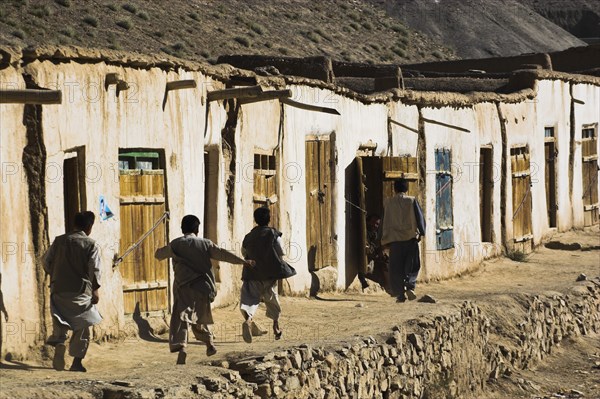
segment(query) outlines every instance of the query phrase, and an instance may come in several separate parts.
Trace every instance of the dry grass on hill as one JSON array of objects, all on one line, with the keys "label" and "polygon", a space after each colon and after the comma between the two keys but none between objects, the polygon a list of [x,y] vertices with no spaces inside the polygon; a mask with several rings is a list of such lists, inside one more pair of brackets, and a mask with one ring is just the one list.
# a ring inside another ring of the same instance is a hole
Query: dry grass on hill
[{"label": "dry grass on hill", "polygon": [[102,1],[76,0],[5,0],[0,3],[0,44],[11,45],[71,44],[79,46],[138,51],[145,53],[165,53],[188,59],[213,62],[219,55],[240,53],[299,56],[328,55],[341,60],[381,63],[401,63],[453,58],[452,51],[414,31],[409,30],[374,4],[364,1],[349,2],[340,0],[317,2],[302,0],[269,1],[249,0],[192,1],[174,0],[167,2],[136,0],[108,0]]}]

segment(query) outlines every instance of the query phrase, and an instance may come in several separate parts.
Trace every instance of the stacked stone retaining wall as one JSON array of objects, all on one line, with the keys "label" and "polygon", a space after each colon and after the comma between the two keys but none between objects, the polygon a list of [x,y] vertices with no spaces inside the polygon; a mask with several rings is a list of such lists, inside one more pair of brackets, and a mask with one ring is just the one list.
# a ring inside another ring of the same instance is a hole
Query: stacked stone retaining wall
[{"label": "stacked stone retaining wall", "polygon": [[600,332],[600,288],[594,281],[574,288],[569,294],[549,293],[542,295],[518,295],[499,302],[496,307],[481,308],[470,302],[465,302],[452,313],[438,316],[428,320],[414,320],[395,328],[389,333],[352,342],[335,347],[314,347],[306,345],[280,352],[230,362],[228,367],[238,371],[243,379],[257,387],[255,394],[263,398],[416,398],[459,398],[477,397],[488,382],[516,369],[526,369],[550,354],[563,339]]}]

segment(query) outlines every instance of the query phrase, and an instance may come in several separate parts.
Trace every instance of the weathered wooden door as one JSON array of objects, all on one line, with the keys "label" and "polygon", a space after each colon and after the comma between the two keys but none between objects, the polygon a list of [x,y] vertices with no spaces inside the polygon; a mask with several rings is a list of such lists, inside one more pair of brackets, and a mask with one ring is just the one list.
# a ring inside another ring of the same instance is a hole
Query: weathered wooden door
[{"label": "weathered wooden door", "polygon": [[254,209],[265,206],[269,208],[271,212],[271,221],[270,225],[278,229],[279,227],[279,212],[278,189],[276,161],[275,155],[258,154],[254,154],[254,170],[253,175],[254,193],[253,197]]},{"label": "weathered wooden door", "polygon": [[492,219],[493,209],[492,205],[493,178],[493,148],[480,148],[479,178],[480,205],[481,241],[484,242],[492,242],[493,237],[492,230]]},{"label": "weathered wooden door", "polygon": [[[166,222],[162,221],[158,226],[130,255],[126,257],[120,267],[123,280],[124,309],[126,314],[134,313],[136,309],[142,312],[168,311],[169,306],[168,283],[169,277],[167,260],[159,261],[154,258],[155,250],[167,244]],[[159,221],[166,211],[164,170],[160,169],[150,170],[120,170],[120,199],[121,253],[135,243]]]},{"label": "weathered wooden door", "polygon": [[597,133],[597,126],[595,127],[587,127],[582,130],[582,163],[584,222],[584,226],[591,226],[599,223],[598,190],[598,172]]},{"label": "weathered wooden door", "polygon": [[453,209],[452,192],[453,180],[451,170],[451,151],[448,149],[437,149],[435,152],[436,174],[436,247],[439,251],[454,247],[453,234]]},{"label": "weathered wooden door", "polygon": [[305,145],[306,153],[306,190],[307,212],[306,226],[307,232],[308,265],[310,270],[318,270],[327,266],[337,266],[337,253],[336,242],[334,238],[333,213],[333,200],[334,164],[332,160],[333,147],[329,136],[320,136],[307,140]]},{"label": "weathered wooden door", "polygon": [[366,202],[367,186],[366,186],[368,177],[364,172],[363,161],[363,157],[356,157],[356,179],[358,187],[357,204],[356,204],[360,213],[358,220],[358,260],[358,271],[363,274],[366,274],[368,261],[366,247],[367,249],[367,218],[368,214]]},{"label": "weathered wooden door", "polygon": [[385,201],[389,198],[395,195],[394,186],[394,181],[400,178],[408,179],[409,185],[408,195],[417,196],[418,192],[418,179],[417,158],[408,156],[398,157],[356,157],[357,173],[357,180],[359,184],[358,206],[363,210],[360,225],[360,236],[359,267],[362,272],[366,271],[367,261],[365,249],[366,248],[367,226],[366,219],[369,214],[377,215],[381,217],[383,214]]},{"label": "weathered wooden door", "polygon": [[84,210],[86,206],[85,183],[85,171],[84,162],[79,154],[75,153],[70,157],[65,159],[63,165],[63,183],[64,205],[65,227],[65,232],[71,232],[74,228],[74,220],[75,214]]},{"label": "weathered wooden door", "polygon": [[394,189],[394,181],[400,178],[406,179],[409,184],[409,188],[408,195],[417,197],[418,193],[418,180],[417,157],[402,156],[404,157],[361,157],[362,164],[365,195],[365,208],[368,213],[382,215],[385,200],[391,197],[395,194]]},{"label": "weathered wooden door", "polygon": [[402,156],[404,157],[382,157],[383,167],[383,201],[385,202],[386,199],[395,195],[394,186],[394,181],[400,178],[407,179],[409,186],[407,195],[416,197],[418,194],[418,182],[417,157]]},{"label": "weathered wooden door", "polygon": [[530,159],[528,149],[524,147],[511,148],[512,197],[513,211],[512,222],[513,220],[513,237],[515,242],[519,242],[526,241],[532,238],[532,207],[531,186]]},{"label": "weathered wooden door", "polygon": [[549,227],[557,227],[557,211],[556,188],[556,154],[557,156],[556,145],[553,139],[546,139],[545,146],[545,178],[546,200]]}]

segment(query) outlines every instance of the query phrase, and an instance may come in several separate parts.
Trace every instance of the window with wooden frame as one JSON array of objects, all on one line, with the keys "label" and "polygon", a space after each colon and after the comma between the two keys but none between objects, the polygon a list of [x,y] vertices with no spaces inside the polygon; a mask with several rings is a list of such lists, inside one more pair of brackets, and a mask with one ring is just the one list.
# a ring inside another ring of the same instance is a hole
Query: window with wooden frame
[{"label": "window with wooden frame", "polygon": [[436,180],[436,246],[437,250],[444,250],[454,247],[453,232],[453,209],[452,190],[453,180],[451,170],[451,150],[447,149],[435,149]]},{"label": "window with wooden frame", "polygon": [[159,162],[159,154],[156,152],[133,152],[121,152],[119,155],[119,170],[130,170],[134,169],[141,170],[153,170],[160,169]]},{"label": "window with wooden frame", "polygon": [[589,226],[594,225],[599,223],[598,179],[598,170],[600,169],[598,163],[598,153],[597,149],[598,143],[597,139],[598,135],[598,124],[583,125],[582,132],[582,175],[583,195],[582,195],[584,210],[584,225]]},{"label": "window with wooden frame", "polygon": [[277,164],[275,155],[256,153],[254,155],[254,170],[253,175],[254,193],[253,197],[254,209],[264,206],[268,207],[271,211],[271,226],[276,228],[280,227],[278,217],[279,211],[278,207],[277,172]]},{"label": "window with wooden frame", "polygon": [[532,239],[532,208],[531,185],[530,160],[529,149],[525,146],[512,147],[510,151],[511,157],[512,189],[512,195],[513,213],[512,217],[513,225],[513,237],[515,242],[520,242]]}]

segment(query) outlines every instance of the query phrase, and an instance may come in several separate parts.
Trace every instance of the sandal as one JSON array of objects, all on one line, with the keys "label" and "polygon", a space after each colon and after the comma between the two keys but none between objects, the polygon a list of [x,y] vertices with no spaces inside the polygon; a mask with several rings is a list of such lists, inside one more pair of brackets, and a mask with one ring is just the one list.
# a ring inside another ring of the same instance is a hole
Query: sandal
[{"label": "sandal", "polygon": [[186,360],[187,354],[185,350],[184,349],[180,349],[178,353],[177,361],[176,364],[178,365],[182,365],[186,364]]},{"label": "sandal", "polygon": [[245,342],[248,343],[252,343],[252,339],[251,326],[252,321],[250,319],[242,323],[242,336]]},{"label": "sandal", "polygon": [[53,368],[58,371],[63,371],[65,368],[65,358],[66,346],[64,343],[60,343],[55,345],[55,351],[53,361]]},{"label": "sandal", "polygon": [[217,351],[216,347],[212,344],[208,344],[207,347],[206,351],[206,355],[209,357],[214,355],[218,352]]}]

